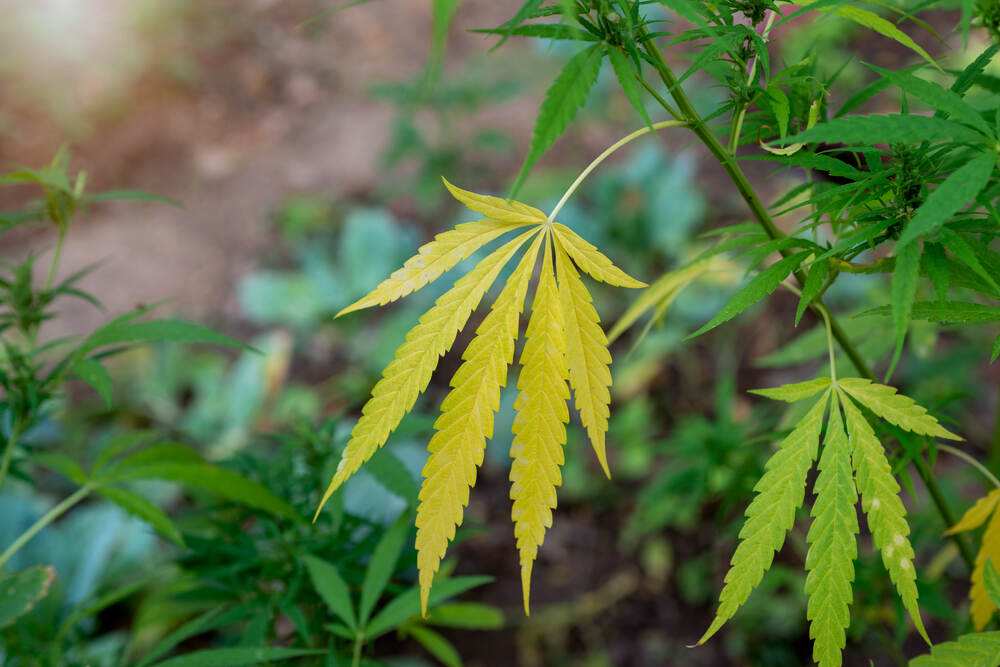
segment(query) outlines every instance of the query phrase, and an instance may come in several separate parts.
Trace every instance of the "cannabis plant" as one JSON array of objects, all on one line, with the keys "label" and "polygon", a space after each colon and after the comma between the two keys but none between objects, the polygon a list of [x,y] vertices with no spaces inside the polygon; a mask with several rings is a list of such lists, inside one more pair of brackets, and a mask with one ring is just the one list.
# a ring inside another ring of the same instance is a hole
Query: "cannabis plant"
[{"label": "cannabis plant", "polygon": [[[890,384],[913,320],[967,327],[1000,320],[1000,256],[993,247],[1000,218],[995,207],[1000,130],[997,79],[990,71],[999,46],[989,43],[967,58],[972,44],[996,38],[992,9],[962,1],[957,52],[931,53],[906,30],[930,28],[914,15],[933,4],[902,8],[879,4],[893,18],[840,0],[793,5],[757,0],[639,2],[635,0],[528,0],[501,26],[479,31],[499,38],[497,47],[517,38],[569,42],[575,50],[545,94],[522,167],[506,199],[443,184],[476,218],[439,235],[366,296],[339,314],[390,304],[427,285],[488,244],[500,242],[420,317],[373,389],[325,495],[324,502],[384,444],[427,386],[436,367],[508,264],[515,266],[464,351],[431,438],[416,518],[416,547],[424,612],[442,558],[462,519],[516,350],[525,300],[534,286],[520,354],[510,473],[511,512],[527,613],[532,565],[552,523],[572,398],[602,470],[611,475],[606,447],[611,379],[608,340],[583,277],[625,288],[645,288],[612,332],[615,338],[646,317],[659,322],[681,290],[712,273],[741,262],[751,276],[714,317],[687,337],[703,336],[780,290],[798,297],[796,311],[778,322],[791,328],[806,320],[818,322],[830,365],[817,376],[755,393],[775,400],[810,404],[795,411],[791,431],[778,444],[752,494],[713,622],[697,643],[706,642],[738,611],[767,573],[812,490],[805,590],[814,660],[822,666],[842,664],[861,534],[858,504],[888,577],[918,634],[930,643],[918,600],[919,563],[900,490],[911,463],[947,524],[954,516],[931,468],[939,450],[969,456],[942,440],[963,440],[936,416]],[[608,257],[557,218],[589,174],[614,152],[645,136],[699,144],[723,171],[751,220],[713,230],[703,254],[646,284],[622,272]],[[565,132],[591,95],[605,62],[634,110],[638,129],[615,142],[585,167],[549,214],[516,198],[535,165]],[[910,55],[906,67],[852,66],[815,51],[789,61],[776,30],[799,19],[833,21]],[[990,521],[976,560],[959,539],[959,552],[972,572],[973,621],[982,630],[1000,602],[992,562],[1000,556],[996,492],[981,500],[952,531],[953,535]],[[1000,642],[993,632],[938,646],[918,664],[996,664]],[[886,301],[863,312],[828,306],[845,276],[889,287]],[[764,161],[795,176],[797,183],[768,203],[742,169],[746,160]],[[841,323],[845,315],[864,318],[880,340],[860,346]],[[709,82],[725,93],[714,109],[693,104],[688,89]],[[458,3],[433,2],[437,21],[448,21]],[[867,86],[839,86],[848,66]],[[983,359],[1000,357],[1000,336]],[[676,66],[684,50],[690,65]]]}]

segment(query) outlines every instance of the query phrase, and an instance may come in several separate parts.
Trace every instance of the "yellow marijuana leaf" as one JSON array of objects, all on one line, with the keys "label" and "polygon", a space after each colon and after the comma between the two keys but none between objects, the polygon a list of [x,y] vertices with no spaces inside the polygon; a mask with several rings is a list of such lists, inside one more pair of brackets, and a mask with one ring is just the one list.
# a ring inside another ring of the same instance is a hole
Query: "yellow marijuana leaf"
[{"label": "yellow marijuana leaf", "polygon": [[402,267],[394,272],[373,291],[361,299],[341,310],[336,317],[358,310],[377,305],[385,305],[420,289],[431,282],[482,247],[505,233],[525,224],[486,219],[478,221],[460,224],[453,229],[436,236],[433,241],[420,247],[417,255],[407,260]]},{"label": "yellow marijuana leaf", "polygon": [[580,268],[583,271],[598,280],[616,286],[634,288],[646,287],[646,284],[633,278],[617,267],[593,245],[583,239],[567,227],[559,223],[554,223],[553,228],[560,245]]},{"label": "yellow marijuana leaf", "polygon": [[611,478],[606,456],[605,437],[608,426],[611,378],[609,367],[611,358],[607,348],[608,344],[590,295],[557,238],[556,247],[556,261],[560,299],[565,321],[565,332],[570,383],[573,389],[576,405],[600,464],[606,475]]},{"label": "yellow marijuana leaf", "polygon": [[1000,515],[996,511],[1000,498],[1000,489],[994,489],[971,507],[957,524],[948,530],[946,534],[953,534],[975,529],[984,523],[989,517],[989,522],[983,534],[981,547],[976,557],[974,570],[971,576],[971,586],[969,595],[971,603],[971,615],[975,629],[980,632],[989,621],[996,608],[987,591],[984,579],[984,572],[987,561],[1000,564]]},{"label": "yellow marijuana leaf", "polygon": [[419,323],[407,333],[406,340],[396,351],[395,358],[383,372],[382,377],[373,389],[371,397],[362,409],[362,416],[354,427],[335,474],[320,503],[317,514],[335,490],[381,447],[426,387],[440,358],[451,346],[456,336],[504,266],[521,246],[536,230],[530,230],[504,245],[486,258],[436,301],[435,305],[419,318]]},{"label": "yellow marijuana leaf", "polygon": [[504,200],[497,197],[477,194],[457,187],[442,178],[445,185],[454,197],[471,210],[492,219],[509,223],[526,224],[541,224],[547,221],[546,215],[538,209],[512,200]]},{"label": "yellow marijuana leaf", "polygon": [[525,614],[529,614],[529,601],[531,569],[547,530],[552,524],[552,511],[556,506],[556,487],[561,485],[560,467],[564,462],[563,446],[566,442],[566,424],[569,418],[567,401],[569,397],[564,321],[554,269],[550,242],[546,247],[520,361],[522,369],[517,386],[520,392],[513,407],[517,412],[513,427],[514,437],[511,448],[512,463],[510,472],[512,508],[512,516],[520,559]]},{"label": "yellow marijuana leaf", "polygon": [[441,356],[446,353],[499,274],[531,236],[535,237],[465,350],[431,437],[416,517],[416,543],[422,612],[426,614],[431,586],[447,548],[460,524],[484,454],[486,439],[492,437],[495,413],[513,355],[523,306],[540,250],[545,243],[541,272],[522,351],[510,476],[513,521],[521,563],[525,610],[527,614],[531,570],[556,506],[556,487],[560,485],[571,385],[581,418],[604,471],[609,474],[604,440],[608,425],[611,377],[608,344],[589,294],[573,262],[595,278],[614,285],[640,287],[645,285],[621,271],[592,245],[529,205],[465,191],[444,181],[455,198],[487,219],[460,225],[436,237],[370,293],[340,313],[393,302],[423,287],[488,243],[525,224],[533,227],[491,253],[435,302],[410,331],[374,387],[317,510],[317,515],[332,494],[382,446],[427,386]]},{"label": "yellow marijuana leaf", "polygon": [[424,481],[420,493],[416,519],[418,562],[422,611],[425,615],[431,584],[450,541],[463,520],[463,509],[468,503],[470,488],[475,484],[477,467],[482,463],[486,440],[493,435],[494,414],[499,405],[500,391],[506,382],[507,369],[512,360],[519,326],[519,319],[540,243],[546,234],[540,234],[521,261],[463,354],[463,362],[451,380],[452,389],[442,403],[441,414],[435,424],[436,431],[428,446],[430,456],[423,470]]}]

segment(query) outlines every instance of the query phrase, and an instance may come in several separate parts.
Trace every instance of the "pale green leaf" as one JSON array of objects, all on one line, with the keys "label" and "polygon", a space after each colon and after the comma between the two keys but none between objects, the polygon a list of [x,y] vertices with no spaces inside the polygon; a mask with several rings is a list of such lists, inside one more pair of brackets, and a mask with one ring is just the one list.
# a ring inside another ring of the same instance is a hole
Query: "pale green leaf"
[{"label": "pale green leaf", "polygon": [[906,511],[899,495],[900,487],[893,475],[882,445],[858,408],[844,395],[843,406],[852,449],[852,461],[855,472],[856,482],[875,548],[881,552],[882,560],[903,603],[921,636],[930,643],[919,612],[913,549],[908,539],[910,531],[906,518]]},{"label": "pale green leaf", "polygon": [[936,644],[931,650],[929,655],[922,655],[910,661],[908,667],[996,667],[1000,662],[1000,631],[991,631],[960,636],[956,641]]},{"label": "pale green leaf", "polygon": [[774,388],[750,390],[750,393],[756,394],[767,398],[789,402],[795,402],[810,397],[830,386],[830,378],[823,377],[802,382],[787,384]]},{"label": "pale green leaf", "polygon": [[840,667],[842,651],[846,643],[846,630],[850,623],[850,606],[853,599],[854,561],[857,556],[857,536],[859,529],[856,510],[857,494],[851,468],[851,449],[846,435],[836,393],[832,398],[827,430],[818,467],[819,473],[814,486],[816,497],[811,513],[813,521],[807,535],[808,549],[805,565],[807,576],[804,590],[808,597],[807,616],[810,622],[809,636],[813,641],[813,658],[820,667]]},{"label": "pale green leaf", "polygon": [[913,433],[952,440],[961,440],[963,439],[943,428],[935,417],[927,413],[926,409],[907,396],[898,394],[895,387],[874,383],[864,378],[845,378],[838,381],[838,386],[848,392],[851,396],[878,416],[890,423]]},{"label": "pale green leaf", "polygon": [[783,545],[786,533],[793,527],[796,512],[804,500],[806,476],[817,454],[819,436],[830,393],[826,392],[815,404],[784,440],[765,465],[765,472],[754,488],[755,495],[746,511],[746,520],[739,534],[740,542],[732,558],[731,566],[725,577],[725,581],[715,619],[698,643],[702,644],[718,631],[746,600],[770,567],[775,554]]}]

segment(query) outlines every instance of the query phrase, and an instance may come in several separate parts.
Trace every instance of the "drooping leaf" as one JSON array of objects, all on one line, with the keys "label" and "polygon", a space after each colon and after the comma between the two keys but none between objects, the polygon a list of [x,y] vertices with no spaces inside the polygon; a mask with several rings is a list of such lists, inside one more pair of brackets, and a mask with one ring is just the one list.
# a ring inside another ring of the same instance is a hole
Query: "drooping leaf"
[{"label": "drooping leaf", "polygon": [[541,242],[547,235],[541,234],[536,239],[510,278],[463,354],[463,362],[451,380],[452,389],[442,403],[440,416],[435,424],[435,433],[428,446],[430,456],[423,470],[424,481],[420,493],[416,519],[418,563],[422,612],[426,615],[430,589],[448,544],[454,537],[456,528],[462,524],[464,507],[468,504],[470,488],[475,484],[477,467],[482,463],[486,440],[492,437],[494,414],[499,406],[501,388],[505,385],[508,366],[512,360],[523,304]]},{"label": "drooping leaf", "polygon": [[395,360],[388,365],[372,391],[372,396],[362,409],[362,416],[353,429],[337,470],[320,503],[316,515],[335,490],[382,446],[428,384],[439,359],[448,349],[502,269],[520,247],[536,231],[532,230],[509,242],[480,262],[474,269],[457,281],[452,289],[437,300],[434,306],[421,317],[418,324],[407,334],[406,340],[395,353]]},{"label": "drooping leaf", "polygon": [[813,396],[828,387],[831,382],[830,378],[822,377],[811,380],[783,385],[779,387],[773,388],[750,390],[750,393],[756,394],[767,398],[789,402],[795,402]]},{"label": "drooping leaf", "polygon": [[547,530],[552,524],[552,511],[556,506],[557,487],[561,485],[560,469],[564,461],[563,448],[566,441],[566,424],[569,420],[568,405],[569,392],[566,353],[565,323],[553,264],[551,243],[547,243],[520,362],[522,368],[517,387],[520,392],[514,404],[516,415],[513,427],[514,436],[511,447],[510,496],[513,501],[511,516],[514,522],[514,532],[519,552],[525,613],[529,612],[529,597],[532,566]]},{"label": "drooping leaf", "polygon": [[697,644],[703,644],[731,618],[761,580],[773,561],[774,555],[783,545],[786,533],[793,527],[796,512],[804,500],[806,476],[816,457],[824,415],[830,395],[828,391],[815,404],[779,446],[765,466],[765,473],[754,487],[755,495],[746,511],[746,521],[739,534],[740,542],[732,558],[714,620]]},{"label": "drooping leaf", "polygon": [[603,44],[594,44],[575,55],[563,69],[547,92],[537,118],[528,154],[512,188],[511,196],[515,196],[534,165],[538,160],[555,142],[563,133],[584,104],[593,85],[596,81],[605,52]]},{"label": "drooping leaf", "polygon": [[943,428],[935,417],[927,413],[926,409],[907,396],[897,393],[896,388],[880,384],[861,378],[845,378],[838,380],[838,386],[878,416],[894,425],[917,434],[952,440],[961,440],[963,439]]},{"label": "drooping leaf", "polygon": [[611,361],[608,344],[590,295],[562,245],[556,241],[555,251],[558,288],[561,308],[565,322],[566,355],[570,382],[575,399],[575,404],[599,462],[607,477],[611,477],[607,460],[605,440],[610,412],[610,388],[612,380],[609,368]]},{"label": "drooping leaf", "polygon": [[687,336],[685,340],[696,337],[731,319],[750,306],[756,303],[773,292],[790,273],[809,256],[810,251],[802,251],[780,260],[758,273],[751,281],[737,292],[710,321],[695,332]]},{"label": "drooping leaf", "polygon": [[361,309],[390,303],[420,289],[431,282],[482,247],[502,235],[520,226],[524,223],[488,219],[458,225],[453,229],[436,236],[434,240],[420,247],[418,254],[406,261],[402,267],[396,271],[369,294],[340,311],[336,317]]},{"label": "drooping leaf", "polygon": [[846,642],[846,630],[850,622],[850,605],[853,599],[854,561],[857,556],[857,536],[859,529],[856,510],[857,494],[851,468],[851,453],[836,394],[832,397],[828,426],[818,467],[819,472],[814,489],[816,497],[811,514],[813,521],[807,536],[809,545],[805,565],[807,572],[805,591],[808,597],[807,617],[811,623],[809,635],[813,642],[813,659],[821,667],[841,667],[841,654]]},{"label": "drooping leaf", "polygon": [[721,261],[717,255],[698,259],[686,266],[664,274],[640,294],[639,298],[633,302],[608,334],[609,341],[613,342],[647,312],[654,311],[659,314],[665,311],[681,291],[706,272],[719,265]]},{"label": "drooping leaf", "polygon": [[[842,402],[852,449],[852,462],[856,478],[856,482],[875,548],[881,552],[883,562],[904,606],[922,637],[930,644],[919,613],[913,549],[908,539],[910,531],[906,518],[906,512],[899,495],[900,488],[893,474],[882,445],[858,408],[842,393]],[[841,386],[847,389],[843,384],[846,380],[840,380]],[[847,390],[853,396],[854,392]]]},{"label": "drooping leaf", "polygon": [[996,154],[987,152],[974,157],[957,169],[932,191],[907,224],[897,244],[897,250],[910,244],[920,236],[927,234],[946,222],[979,194],[987,184],[996,163]]},{"label": "drooping leaf", "polygon": [[633,278],[617,267],[594,246],[583,239],[570,229],[559,223],[553,223],[553,232],[558,244],[569,256],[580,269],[595,279],[614,286],[634,288],[646,287],[646,284]]},{"label": "drooping leaf", "polygon": [[923,48],[919,46],[916,42],[894,24],[870,11],[848,5],[838,4],[831,7],[819,7],[820,11],[828,11],[878,33],[893,40],[918,54],[934,67],[940,69],[937,64]]},{"label": "drooping leaf", "polygon": [[999,631],[962,635],[956,641],[939,643],[933,647],[928,655],[919,656],[909,662],[909,667],[996,667],[1000,662],[1000,632]]}]

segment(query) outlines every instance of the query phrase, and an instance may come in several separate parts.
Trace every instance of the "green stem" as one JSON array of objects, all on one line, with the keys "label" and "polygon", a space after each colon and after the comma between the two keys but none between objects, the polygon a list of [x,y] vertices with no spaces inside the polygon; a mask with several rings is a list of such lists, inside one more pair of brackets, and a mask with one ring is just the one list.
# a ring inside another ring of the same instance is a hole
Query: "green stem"
[{"label": "green stem", "polygon": [[353,650],[351,667],[359,667],[361,663],[362,651],[364,639],[360,633],[356,635]]},{"label": "green stem", "polygon": [[64,226],[60,226],[56,245],[53,254],[45,284],[45,291],[50,290],[54,282],[56,273],[60,262],[61,256],[63,250],[66,233]]},{"label": "green stem", "polygon": [[0,569],[2,569],[9,559],[39,532],[86,497],[92,490],[92,486],[88,484],[83,486],[51,509],[15,540],[0,556]]},{"label": "green stem", "polygon": [[968,454],[954,447],[943,444],[938,444],[936,448],[949,453],[961,459],[975,468],[989,480],[996,488],[1000,489],[1000,481],[984,465]]},{"label": "green stem", "polygon": [[[771,239],[779,239],[785,236],[776,226],[731,152],[727,150],[705,124],[678,83],[659,48],[643,26],[638,31],[646,52],[689,126],[727,173],[756,220]],[[810,309],[822,317],[829,317],[828,324],[831,333],[861,376],[874,381],[875,377],[867,363],[862,357],[841,326],[818,297],[810,303]],[[931,495],[939,514],[948,526],[954,525],[955,518],[936,481],[931,474],[922,455],[918,455],[914,461],[921,479]],[[952,536],[969,570],[973,570],[974,560],[971,552],[959,535]],[[804,284],[806,276],[799,270],[794,270],[793,275],[800,285]],[[784,257],[790,256],[790,250],[784,249],[778,252]]]},{"label": "green stem", "polygon": [[620,148],[634,140],[652,131],[665,128],[686,126],[686,122],[672,120],[657,122],[651,126],[647,126],[633,132],[619,140],[610,146],[591,162],[579,175],[566,191],[547,218],[548,223],[551,224],[555,217],[585,178],[608,157]]},{"label": "green stem", "polygon": [[2,463],[0,463],[0,490],[2,488],[9,470],[14,449],[21,434],[22,430],[22,423],[19,418],[14,424],[9,435],[4,449]]},{"label": "green stem", "polygon": [[[721,143],[705,124],[676,80],[661,51],[652,39],[646,39],[643,43],[646,51],[653,61],[654,66],[691,129],[725,170],[757,221],[770,239],[779,239],[785,236],[776,226],[732,154]],[[834,337],[861,376],[874,380],[874,375],[836,319],[831,316],[830,327]],[[815,299],[809,308],[822,317],[822,302]],[[806,279],[801,271],[797,270],[792,273],[801,286]],[[790,256],[790,250],[784,249],[778,252],[784,257]],[[643,26],[639,31],[642,38],[649,34]]]},{"label": "green stem", "polygon": [[[942,519],[948,528],[955,525],[957,520],[946,500],[940,487],[928,467],[922,455],[917,455],[913,460],[918,472],[930,495]],[[975,557],[961,534],[951,534],[951,538],[958,548],[960,554],[970,573],[975,569]]]}]

